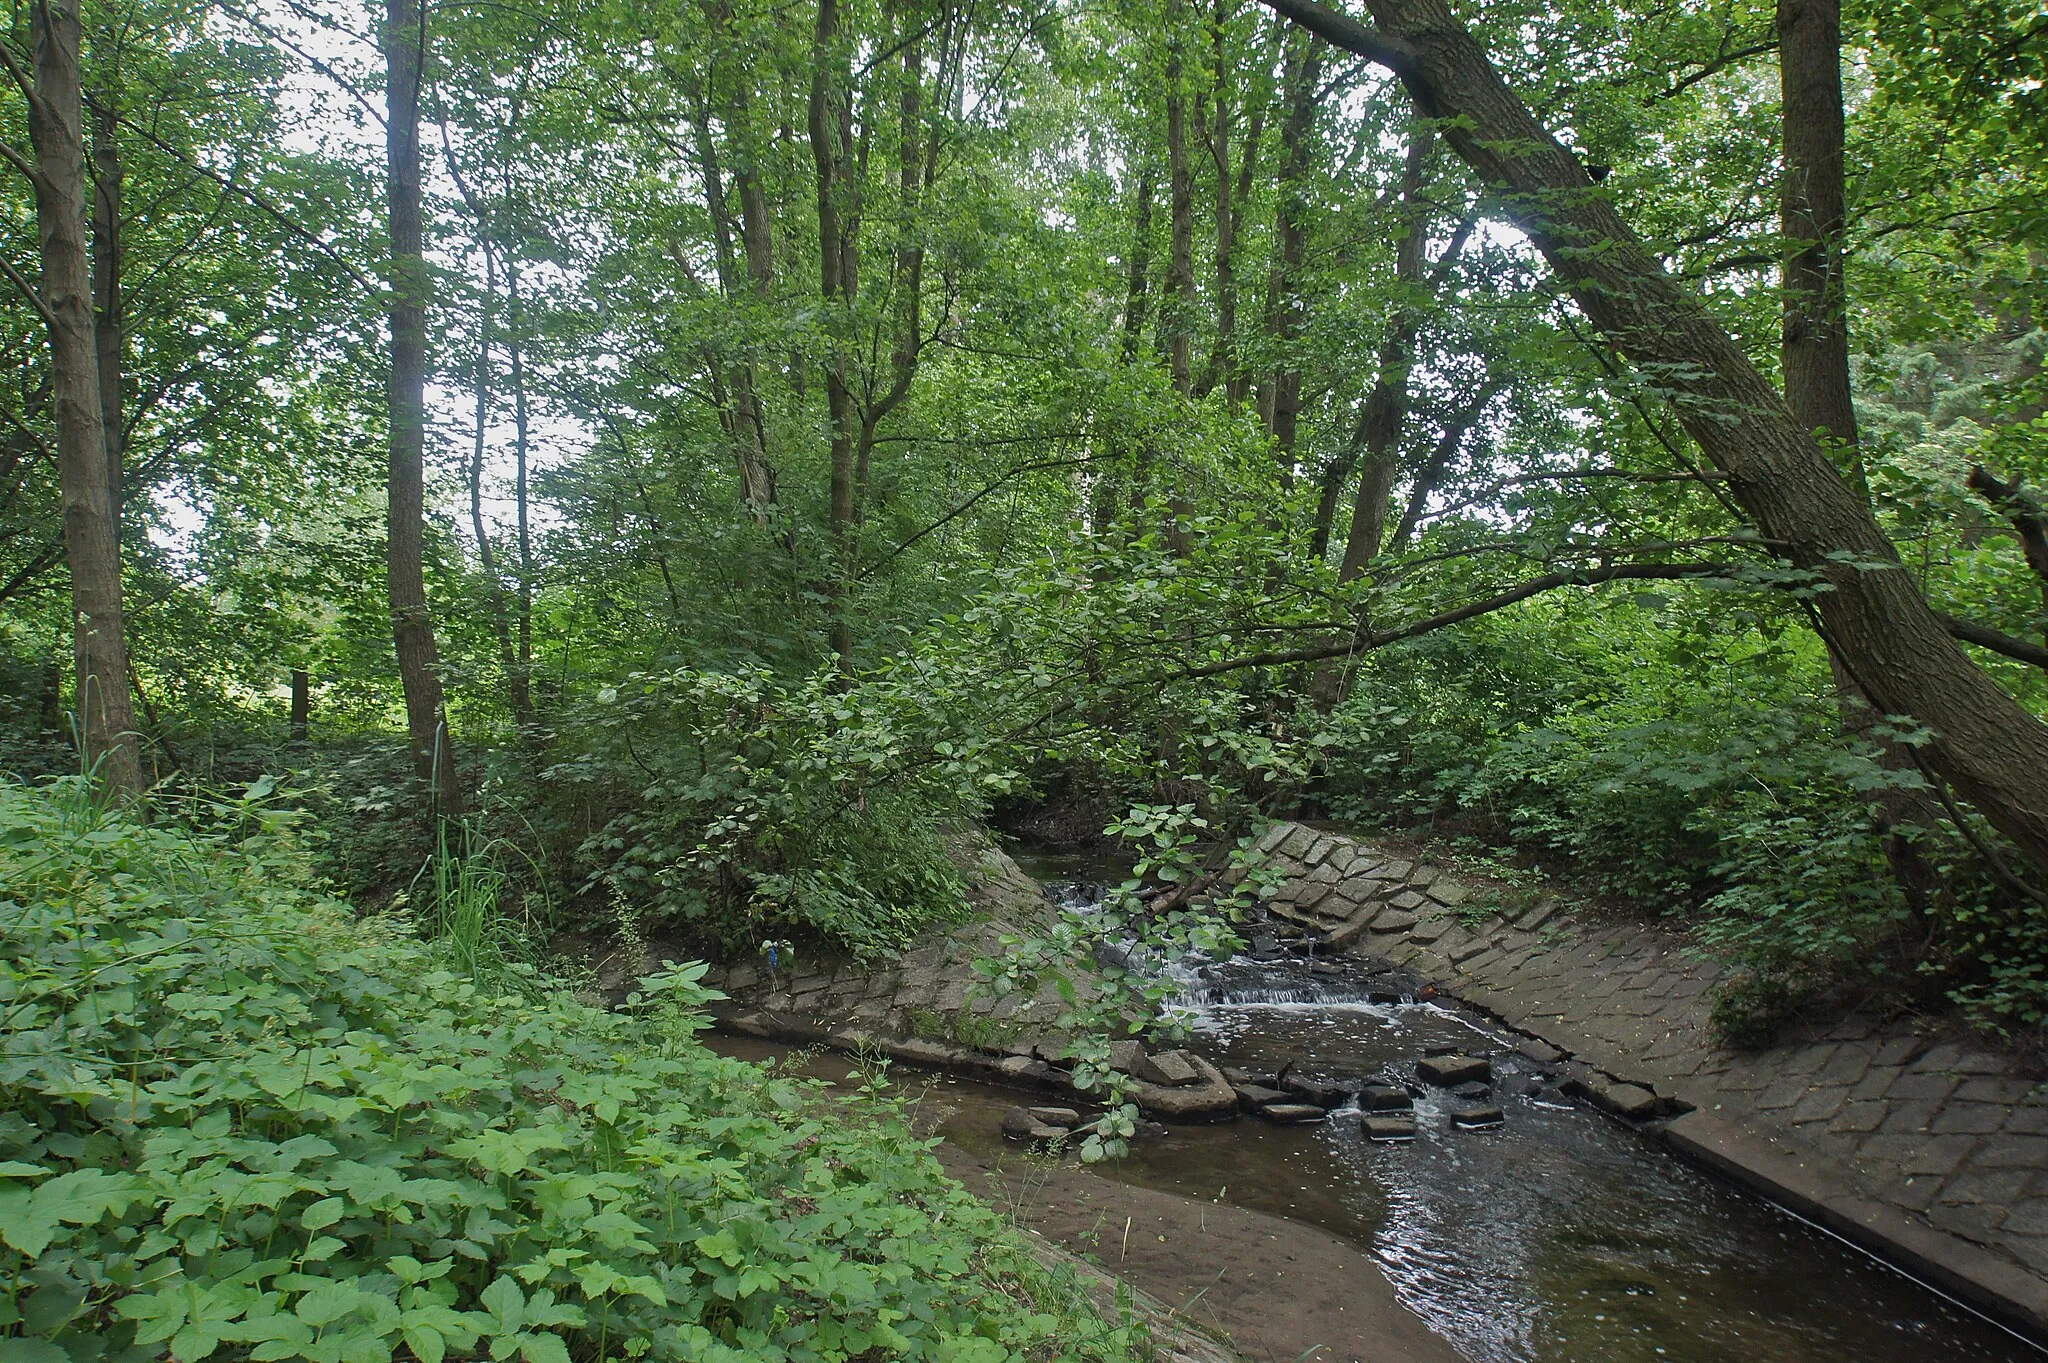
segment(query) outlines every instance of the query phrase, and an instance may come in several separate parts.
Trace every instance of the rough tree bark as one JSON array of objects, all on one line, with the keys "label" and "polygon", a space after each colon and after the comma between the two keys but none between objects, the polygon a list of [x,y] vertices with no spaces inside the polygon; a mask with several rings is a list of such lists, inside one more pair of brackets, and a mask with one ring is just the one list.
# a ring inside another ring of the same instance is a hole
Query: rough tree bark
[{"label": "rough tree bark", "polygon": [[1838,0],[1778,0],[1776,18],[1780,47],[1784,171],[1780,222],[1787,249],[1782,264],[1782,363],[1785,400],[1795,417],[1852,456],[1859,438],[1851,392],[1845,268],[1841,248],[1846,219],[1844,148],[1845,125],[1840,67],[1840,21]]},{"label": "rough tree bark", "polygon": [[459,817],[463,806],[451,735],[446,722],[433,619],[424,583],[424,473],[426,353],[426,308],[430,287],[423,252],[423,208],[419,133],[422,73],[428,21],[421,0],[388,0],[380,39],[387,68],[387,198],[391,259],[388,485],[388,592],[395,646],[407,712],[409,745],[417,778],[431,790],[439,814]]},{"label": "rough tree bark", "polygon": [[2037,866],[2048,869],[2048,729],[1962,652],[1907,572],[1867,504],[1701,301],[1666,273],[1572,154],[1554,139],[1494,69],[1481,46],[1442,0],[1367,0],[1376,29],[1308,0],[1264,0],[1269,6],[1343,48],[1395,71],[1428,116],[1445,120],[1445,136],[1537,246],[1587,315],[1641,371],[1670,392],[1685,426],[1762,534],[1784,544],[1792,565],[1826,581],[1814,604],[1835,646],[1866,694],[1882,711],[1910,716],[1932,731],[1925,758]]},{"label": "rough tree bark", "polygon": [[85,753],[109,791],[125,799],[141,794],[143,777],[134,719],[123,609],[118,522],[118,491],[112,480],[93,314],[93,289],[88,255],[80,20],[75,0],[36,0],[29,8],[33,40],[32,79],[8,57],[8,69],[26,97],[34,164],[26,166],[35,189],[41,278],[30,299],[46,324],[52,347],[51,405],[58,429],[58,456],[65,552],[71,576],[77,699]]}]

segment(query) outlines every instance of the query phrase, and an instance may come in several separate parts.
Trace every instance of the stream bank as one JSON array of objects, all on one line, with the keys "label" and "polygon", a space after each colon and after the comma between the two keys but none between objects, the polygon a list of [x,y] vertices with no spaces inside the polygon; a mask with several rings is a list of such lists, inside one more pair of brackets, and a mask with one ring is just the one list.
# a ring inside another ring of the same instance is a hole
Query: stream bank
[{"label": "stream bank", "polygon": [[[1589,925],[1544,905],[1509,923],[1472,905],[1454,880],[1315,830],[1282,826],[1269,845],[1293,874],[1247,956],[1185,979],[1180,1005],[1204,1064],[1262,1075],[1293,1067],[1334,1094],[1338,1111],[1307,1127],[1246,1122],[1175,1128],[1166,1139],[1139,1143],[1117,1179],[1317,1227],[1371,1260],[1401,1302],[1478,1363],[1584,1363],[1672,1357],[1731,1362],[2036,1358],[2032,1348],[1771,1207],[1668,1158],[1642,1137],[1666,1132],[1690,1102],[1666,1074],[1593,1064],[1567,1026],[1546,1030],[1556,1044],[1504,1026],[1517,980],[1464,975],[1508,961],[1524,967],[1565,1021],[1578,1014],[1668,1042],[1659,1007],[1703,1007],[1702,989],[1655,988],[1673,977],[1698,981],[1705,966],[1673,949],[1671,969],[1656,972],[1607,924]],[[1007,1085],[1010,1104],[1064,1084],[1056,1043],[1014,998],[1000,1009],[971,995],[971,959],[1003,933],[1002,917],[1044,913],[1048,900],[1027,879],[992,862],[992,876],[1018,895],[1015,904],[876,973],[818,961],[758,982],[726,976],[736,998],[720,1012],[728,1029],[878,1053]],[[1472,1131],[1456,1121],[1451,1098],[1422,1084],[1418,1060],[1448,1050],[1485,1058],[1501,1126]],[[1366,1141],[1355,1095],[1374,1082],[1412,1089],[1415,1139],[1388,1145]],[[1001,1109],[949,1141],[967,1150],[993,1143]],[[1435,983],[1442,996],[1434,1005],[1387,992],[1389,978]],[[1496,1016],[1451,1004],[1470,985]],[[1581,1000],[1554,985],[1577,972],[1592,997]],[[1261,1306],[1275,1316],[1296,1309],[1283,1293]],[[1799,1073],[1801,1089],[1819,1088],[1821,1068]],[[1928,1047],[1898,1068],[1944,1059]],[[1573,966],[1597,932],[1594,965]],[[1702,1061],[1688,1073],[1730,1073]]]}]

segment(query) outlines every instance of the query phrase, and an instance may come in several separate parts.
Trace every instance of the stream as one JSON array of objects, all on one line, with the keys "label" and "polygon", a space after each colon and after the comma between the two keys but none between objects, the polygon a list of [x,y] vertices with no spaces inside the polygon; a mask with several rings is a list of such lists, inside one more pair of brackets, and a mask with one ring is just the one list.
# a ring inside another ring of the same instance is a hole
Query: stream
[{"label": "stream", "polygon": [[[1490,1130],[1453,1126],[1442,1091],[1426,1088],[1416,1102],[1417,1138],[1396,1144],[1365,1141],[1355,1107],[1310,1126],[1278,1126],[1248,1118],[1212,1127],[1178,1127],[1164,1140],[1136,1143],[1128,1160],[1104,1176],[1309,1222],[1368,1251],[1390,1279],[1400,1300],[1474,1363],[1629,1363],[1666,1358],[1708,1363],[1943,1363],[1947,1360],[2042,1360],[2048,1353],[1785,1211],[1683,1163],[1632,1130],[1560,1095],[1510,1037],[1465,1012],[1428,1003],[1380,1002],[1365,961],[1317,962],[1263,942],[1264,951],[1192,973],[1177,1005],[1195,1050],[1222,1066],[1347,1082],[1412,1075],[1417,1057],[1452,1049],[1493,1060],[1492,1095],[1507,1120]],[[1083,910],[1116,868],[1070,857],[1021,856],[1017,860],[1063,904]],[[949,1140],[986,1150],[1002,1143],[981,1104],[969,1104],[942,1129]]]}]

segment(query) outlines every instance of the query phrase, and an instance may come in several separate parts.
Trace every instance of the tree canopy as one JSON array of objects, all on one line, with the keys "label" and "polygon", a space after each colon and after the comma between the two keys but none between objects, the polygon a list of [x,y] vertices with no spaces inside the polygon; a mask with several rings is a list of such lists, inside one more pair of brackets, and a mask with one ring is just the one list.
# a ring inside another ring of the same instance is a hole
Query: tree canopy
[{"label": "tree canopy", "polygon": [[139,799],[289,769],[359,890],[406,880],[436,816],[464,813],[532,850],[534,883],[578,923],[653,920],[727,947],[790,929],[876,952],[958,903],[947,837],[1030,801],[1198,803],[1226,822],[1283,810],[1465,837],[1565,864],[1616,896],[1686,916],[1780,984],[1850,974],[2028,1026],[2048,1014],[2048,579],[2044,95],[2048,33],[2032,3],[1520,4],[966,0],[514,4],[33,0],[10,21],[0,357],[0,643],[7,765],[29,775],[85,765]]}]

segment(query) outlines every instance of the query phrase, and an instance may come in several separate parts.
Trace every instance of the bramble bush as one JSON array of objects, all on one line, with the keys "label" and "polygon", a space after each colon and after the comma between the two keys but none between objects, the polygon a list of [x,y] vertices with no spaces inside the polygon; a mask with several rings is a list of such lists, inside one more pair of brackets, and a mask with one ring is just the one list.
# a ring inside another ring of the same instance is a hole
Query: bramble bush
[{"label": "bramble bush", "polygon": [[949,1181],[876,1084],[849,1107],[802,1081],[713,1055],[698,1043],[701,966],[650,979],[628,1015],[599,1011],[536,979],[520,990],[479,983],[401,919],[361,920],[314,882],[289,818],[264,819],[238,841],[134,823],[68,786],[0,786],[0,1335],[23,1363],[216,1357],[356,1363],[484,1358],[540,1363],[619,1357],[757,1363],[765,1360],[1127,1358],[1146,1356],[1141,1326],[1104,1322],[1077,1290],[1040,1270],[995,1215]]}]

